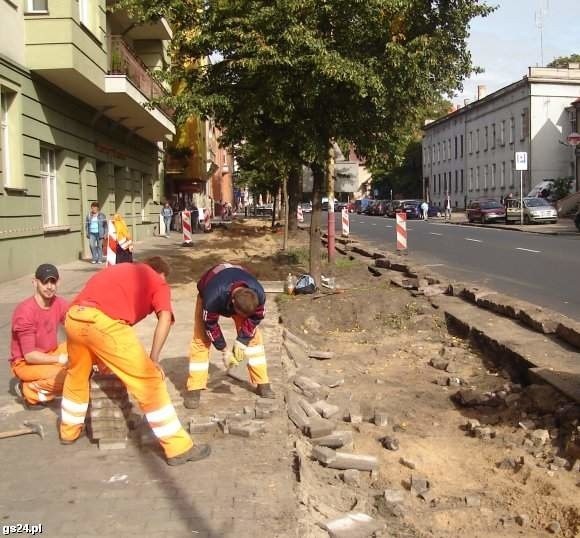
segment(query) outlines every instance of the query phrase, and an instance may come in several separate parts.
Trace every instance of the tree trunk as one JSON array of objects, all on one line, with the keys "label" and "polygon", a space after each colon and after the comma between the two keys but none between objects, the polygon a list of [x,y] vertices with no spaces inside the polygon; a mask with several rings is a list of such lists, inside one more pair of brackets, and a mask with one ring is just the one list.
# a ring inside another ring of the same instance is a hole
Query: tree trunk
[{"label": "tree trunk", "polygon": [[310,239],[310,275],[314,278],[317,287],[320,287],[321,278],[321,257],[320,253],[321,249],[321,215],[322,211],[321,207],[322,193],[324,186],[324,168],[316,163],[311,164],[313,176],[312,211],[311,216]]},{"label": "tree trunk", "polygon": [[287,187],[288,180],[285,176],[282,181],[283,204],[284,212],[284,224],[283,245],[282,250],[286,251],[288,247],[289,218],[288,190]]},{"label": "tree trunk", "polygon": [[334,149],[329,140],[327,151],[327,156],[325,165],[326,169],[327,194],[328,198],[328,260],[329,264],[333,264],[335,260],[335,223],[334,200],[334,176],[335,170]]},{"label": "tree trunk", "polygon": [[302,198],[302,169],[299,165],[291,168],[289,173],[288,180],[289,213],[288,217],[289,229],[291,233],[296,231],[298,223],[297,220],[297,210]]},{"label": "tree trunk", "polygon": [[275,227],[276,218],[277,206],[277,196],[275,196],[273,197],[272,206],[272,215],[271,228],[274,229]]}]

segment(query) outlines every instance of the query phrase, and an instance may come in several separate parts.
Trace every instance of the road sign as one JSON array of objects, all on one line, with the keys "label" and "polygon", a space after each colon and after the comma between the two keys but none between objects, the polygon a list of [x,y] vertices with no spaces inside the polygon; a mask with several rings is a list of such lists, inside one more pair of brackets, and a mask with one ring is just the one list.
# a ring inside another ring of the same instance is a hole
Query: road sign
[{"label": "road sign", "polygon": [[515,169],[523,171],[528,170],[528,159],[527,152],[516,152],[515,155]]}]

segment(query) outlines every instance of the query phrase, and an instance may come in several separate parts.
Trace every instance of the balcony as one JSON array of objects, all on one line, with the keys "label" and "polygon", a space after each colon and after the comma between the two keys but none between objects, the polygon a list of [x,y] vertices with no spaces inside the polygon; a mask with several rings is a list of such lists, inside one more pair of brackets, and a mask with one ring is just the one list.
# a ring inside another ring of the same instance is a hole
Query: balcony
[{"label": "balcony", "polygon": [[112,100],[110,104],[117,109],[121,115],[118,120],[130,129],[137,131],[139,135],[147,138],[160,139],[166,135],[175,133],[175,128],[171,119],[172,110],[160,104],[155,108],[150,108],[150,101],[165,96],[167,91],[155,80],[143,62],[131,48],[120,36],[112,35],[109,39],[109,62],[107,74],[105,78],[105,91]]}]

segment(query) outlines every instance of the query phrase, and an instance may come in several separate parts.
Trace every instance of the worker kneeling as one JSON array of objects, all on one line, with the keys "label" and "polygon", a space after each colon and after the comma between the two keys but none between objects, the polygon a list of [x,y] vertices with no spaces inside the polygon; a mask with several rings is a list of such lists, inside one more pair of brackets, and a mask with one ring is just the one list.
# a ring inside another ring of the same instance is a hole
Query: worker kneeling
[{"label": "worker kneeling", "polygon": [[[195,310],[193,336],[190,349],[189,376],[187,383],[187,393],[183,403],[185,407],[192,409],[199,407],[201,390],[206,388],[208,380],[210,346],[212,342],[216,349],[222,352],[222,358],[227,368],[246,360],[250,381],[257,386],[257,394],[264,398],[275,398],[268,377],[264,345],[258,326],[265,316],[265,291],[256,278],[241,267],[223,263],[212,268],[203,275],[197,285],[198,293]],[[219,323],[220,316],[232,317],[238,334],[231,353],[228,349]]]},{"label": "worker kneeling", "polygon": [[[114,265],[106,268],[92,277],[74,300],[65,321],[70,361],[64,384],[61,413],[60,432],[61,444],[73,444],[81,434],[89,401],[89,380],[94,362],[101,362],[123,382],[140,407],[164,450],[169,465],[177,465],[206,458],[211,452],[209,445],[195,445],[180,423],[167,391],[164,374],[159,364],[161,350],[169,333],[173,318],[170,290],[165,278],[169,273],[169,266],[163,258],[153,256],[142,263]],[[136,336],[133,326],[153,312],[157,314],[157,323],[149,356]]]}]

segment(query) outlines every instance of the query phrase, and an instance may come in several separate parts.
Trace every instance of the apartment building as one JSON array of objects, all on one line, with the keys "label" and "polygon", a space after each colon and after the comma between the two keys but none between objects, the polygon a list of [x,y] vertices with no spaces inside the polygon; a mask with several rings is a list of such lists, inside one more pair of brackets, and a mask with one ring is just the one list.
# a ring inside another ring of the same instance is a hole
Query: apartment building
[{"label": "apartment building", "polygon": [[502,198],[509,193],[520,194],[520,172],[515,171],[515,152],[528,152],[528,171],[523,173],[523,187],[524,195],[536,184],[543,180],[576,175],[575,157],[565,143],[568,135],[575,130],[575,120],[570,112],[570,104],[580,96],[580,69],[529,68],[528,74],[520,80],[486,96],[484,87],[480,87],[477,100],[425,125],[423,141],[423,187],[425,195],[435,204],[442,206],[448,194],[453,207],[463,208],[469,201],[480,198]]},{"label": "apartment building", "polygon": [[0,281],[31,273],[39,263],[50,262],[56,265],[86,256],[89,248],[84,233],[84,217],[93,201],[98,201],[106,214],[122,213],[137,240],[153,233],[159,221],[159,204],[163,188],[163,142],[176,132],[170,111],[149,106],[152,99],[166,92],[149,73],[167,63],[167,44],[172,35],[166,20],[140,26],[124,11],[112,11],[115,2],[108,0],[0,0],[0,68],[1,124],[0,139]]}]

